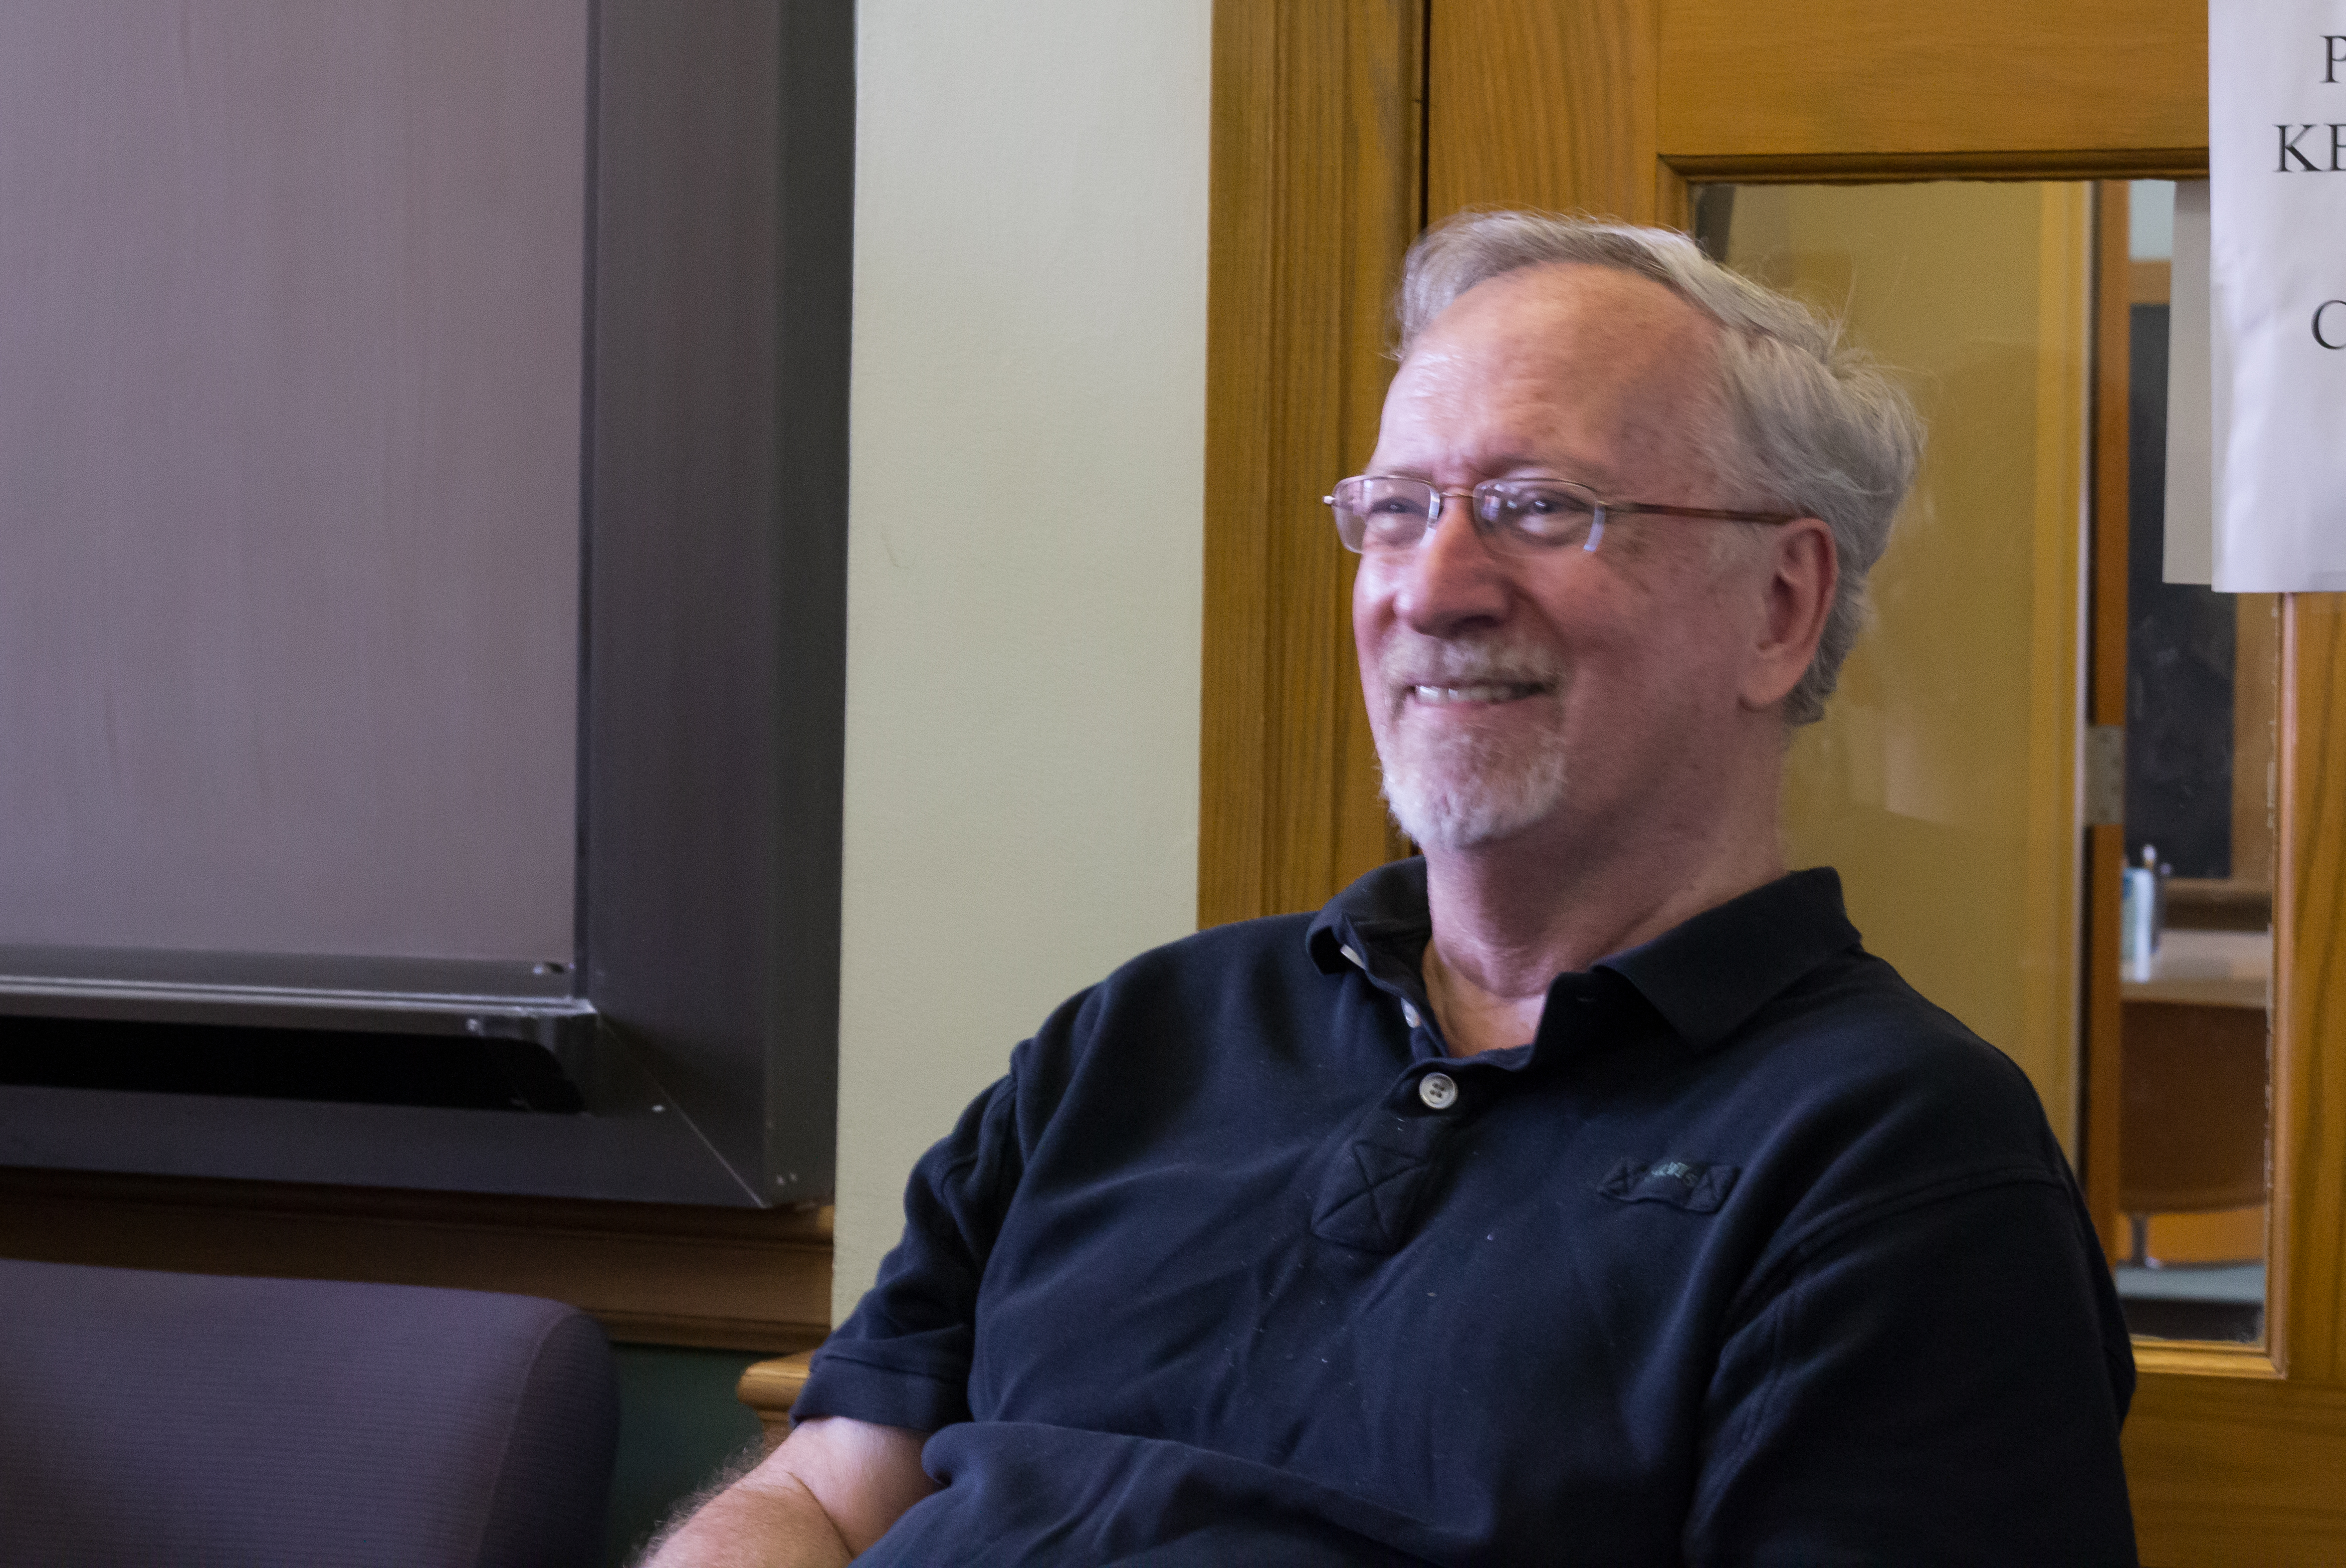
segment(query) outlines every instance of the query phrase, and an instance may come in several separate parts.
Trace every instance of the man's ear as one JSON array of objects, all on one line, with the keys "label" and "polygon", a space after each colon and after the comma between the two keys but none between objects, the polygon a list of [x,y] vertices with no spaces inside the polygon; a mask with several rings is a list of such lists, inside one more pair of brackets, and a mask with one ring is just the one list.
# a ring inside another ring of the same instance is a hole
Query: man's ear
[{"label": "man's ear", "polygon": [[1756,710],[1774,707],[1790,692],[1810,664],[1834,599],[1839,574],[1837,552],[1829,526],[1814,517],[1803,517],[1771,529],[1771,547],[1764,555],[1768,574],[1758,585],[1763,596],[1758,631],[1738,696],[1746,707]]}]

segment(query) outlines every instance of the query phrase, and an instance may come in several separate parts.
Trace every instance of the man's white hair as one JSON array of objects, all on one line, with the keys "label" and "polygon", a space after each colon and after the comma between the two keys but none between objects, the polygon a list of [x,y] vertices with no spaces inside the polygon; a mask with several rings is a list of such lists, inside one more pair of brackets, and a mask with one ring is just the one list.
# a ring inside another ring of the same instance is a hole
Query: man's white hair
[{"label": "man's white hair", "polygon": [[1866,577],[1885,549],[1894,514],[1914,476],[1922,443],[1922,426],[1902,390],[1860,351],[1841,342],[1840,324],[1709,260],[1689,238],[1675,231],[1532,211],[1469,211],[1437,225],[1410,247],[1397,305],[1402,358],[1433,320],[1471,287],[1504,273],[1551,263],[1593,263],[1647,278],[1673,290],[1719,325],[1718,382],[1727,449],[1710,453],[1716,471],[1739,491],[1735,504],[1815,516],[1828,524],[1836,544],[1841,577],[1816,655],[1785,701],[1786,722],[1799,726],[1818,719],[1866,617]]}]

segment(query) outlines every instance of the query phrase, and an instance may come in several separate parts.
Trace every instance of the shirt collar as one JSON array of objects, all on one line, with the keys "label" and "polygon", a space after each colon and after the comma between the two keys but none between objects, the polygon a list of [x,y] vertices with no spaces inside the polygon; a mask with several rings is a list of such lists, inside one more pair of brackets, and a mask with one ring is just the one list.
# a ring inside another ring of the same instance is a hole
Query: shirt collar
[{"label": "shirt collar", "polygon": [[1597,967],[1609,969],[1632,983],[1689,1047],[1703,1052],[1721,1044],[1767,1003],[1833,956],[1860,947],[1860,934],[1846,918],[1838,872],[1829,867],[1792,872],[1692,917],[1649,942],[1603,961]]},{"label": "shirt collar", "polygon": [[[1765,1003],[1831,957],[1860,946],[1860,935],[1845,916],[1839,875],[1829,867],[1795,871],[1697,915],[1647,942],[1596,963],[1630,983],[1688,1048],[1706,1052],[1724,1043]],[[1376,868],[1336,896],[1309,925],[1307,952],[1323,972],[1337,973],[1356,963],[1373,977],[1391,980],[1404,972],[1414,992],[1423,948],[1431,936],[1423,859],[1414,857]]]},{"label": "shirt collar", "polygon": [[1306,931],[1307,951],[1323,972],[1339,973],[1353,963],[1365,968],[1371,956],[1405,954],[1411,968],[1415,968],[1432,932],[1427,902],[1425,861],[1413,856],[1380,866],[1355,881],[1323,907]]}]

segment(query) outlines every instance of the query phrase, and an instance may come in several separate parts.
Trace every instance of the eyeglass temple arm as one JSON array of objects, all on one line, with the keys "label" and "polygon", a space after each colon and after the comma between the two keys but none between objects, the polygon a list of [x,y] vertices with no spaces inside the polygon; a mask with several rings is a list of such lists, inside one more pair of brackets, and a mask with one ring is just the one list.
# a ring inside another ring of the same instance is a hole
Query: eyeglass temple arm
[{"label": "eyeglass temple arm", "polygon": [[1799,518],[1800,514],[1766,513],[1632,503],[1601,503],[1601,511],[1614,514],[1661,514],[1774,524],[1787,524]]}]

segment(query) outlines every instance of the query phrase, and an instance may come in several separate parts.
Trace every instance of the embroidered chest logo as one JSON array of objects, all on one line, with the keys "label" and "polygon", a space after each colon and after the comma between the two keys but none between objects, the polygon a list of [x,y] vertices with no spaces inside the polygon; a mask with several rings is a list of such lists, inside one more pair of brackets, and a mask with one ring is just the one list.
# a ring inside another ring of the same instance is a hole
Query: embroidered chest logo
[{"label": "embroidered chest logo", "polygon": [[1625,1203],[1651,1202],[1665,1204],[1694,1213],[1714,1213],[1725,1201],[1739,1173],[1739,1167],[1673,1157],[1656,1159],[1635,1157],[1621,1160],[1596,1188],[1602,1195]]}]

